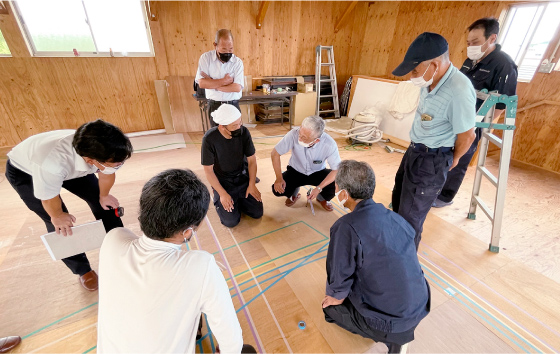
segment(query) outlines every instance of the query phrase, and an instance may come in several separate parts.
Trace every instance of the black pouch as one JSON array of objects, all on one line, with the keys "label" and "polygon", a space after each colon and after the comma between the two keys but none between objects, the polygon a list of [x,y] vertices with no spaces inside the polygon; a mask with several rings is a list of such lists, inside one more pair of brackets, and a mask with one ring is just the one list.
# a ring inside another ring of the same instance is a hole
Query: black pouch
[{"label": "black pouch", "polygon": [[206,98],[205,93],[205,89],[199,87],[199,85],[195,82],[197,81],[193,81],[193,88],[196,93],[197,98]]}]

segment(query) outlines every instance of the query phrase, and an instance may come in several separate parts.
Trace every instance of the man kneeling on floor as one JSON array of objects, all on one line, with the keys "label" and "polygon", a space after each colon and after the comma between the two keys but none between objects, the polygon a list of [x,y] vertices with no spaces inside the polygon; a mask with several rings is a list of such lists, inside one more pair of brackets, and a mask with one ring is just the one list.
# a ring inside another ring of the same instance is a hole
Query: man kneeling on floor
[{"label": "man kneeling on floor", "polygon": [[192,238],[208,211],[210,196],[207,188],[191,170],[172,169],[163,172],[149,180],[143,188],[140,200],[139,223],[144,235],[139,237],[126,228],[117,228],[108,233],[101,248],[99,265],[100,277],[97,353],[195,353],[195,337],[201,313],[205,313],[210,327],[224,353],[241,353],[243,345],[241,330],[226,282],[212,254],[199,250],[182,250],[181,246]]},{"label": "man kneeling on floor", "polygon": [[330,241],[326,262],[327,276],[326,295],[322,303],[326,321],[334,323],[351,332],[386,344],[390,353],[398,353],[403,345],[413,340],[415,328],[430,310],[430,290],[419,263],[414,242],[415,231],[403,217],[372,200],[375,187],[375,176],[373,170],[367,163],[351,160],[341,161],[336,179],[336,197],[342,206],[352,211],[335,222],[330,231]]},{"label": "man kneeling on floor", "polygon": [[[234,105],[223,104],[211,114],[214,122],[219,125],[207,131],[202,140],[202,162],[207,180],[211,183],[214,193],[214,204],[221,223],[227,227],[233,227],[239,224],[241,216],[241,212],[255,219],[261,218],[263,214],[263,206],[260,193],[256,185],[257,164],[255,150],[249,130],[243,126],[240,112]],[[248,166],[245,162],[246,157]]]},{"label": "man kneeling on floor", "polygon": [[[317,199],[324,209],[330,212],[333,208],[330,202],[335,193],[335,186],[334,182],[340,160],[338,147],[334,139],[324,132],[325,122],[320,116],[311,116],[304,119],[300,128],[294,129],[287,133],[284,137],[275,147],[272,152],[271,157],[276,177],[272,190],[275,196],[283,196],[287,197],[285,204],[289,207],[293,206],[300,197],[299,190],[301,186],[308,185],[317,186],[307,195],[307,200]],[[292,154],[286,171],[282,173],[280,156],[292,150]],[[326,168],[327,161],[331,169]]]}]

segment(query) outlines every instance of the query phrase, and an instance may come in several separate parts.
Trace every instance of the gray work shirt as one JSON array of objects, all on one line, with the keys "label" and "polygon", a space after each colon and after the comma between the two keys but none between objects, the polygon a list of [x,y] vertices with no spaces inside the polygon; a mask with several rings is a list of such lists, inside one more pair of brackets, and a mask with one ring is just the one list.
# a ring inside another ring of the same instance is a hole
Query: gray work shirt
[{"label": "gray work shirt", "polygon": [[308,149],[298,144],[299,127],[287,133],[284,137],[275,147],[276,151],[282,155],[292,150],[292,155],[289,161],[289,165],[297,171],[308,176],[314,173],[325,169],[327,161],[332,170],[337,170],[341,161],[337,145],[333,138],[324,132],[320,137],[320,141]]}]

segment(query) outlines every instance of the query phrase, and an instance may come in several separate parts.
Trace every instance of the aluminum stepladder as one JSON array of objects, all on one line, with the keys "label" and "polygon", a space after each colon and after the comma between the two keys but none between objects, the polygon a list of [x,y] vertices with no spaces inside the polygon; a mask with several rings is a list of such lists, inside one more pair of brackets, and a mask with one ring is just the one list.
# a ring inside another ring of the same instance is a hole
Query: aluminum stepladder
[{"label": "aluminum stepladder", "polygon": [[[316,115],[318,116],[322,113],[334,113],[335,118],[340,118],[340,114],[336,75],[334,56],[333,46],[322,46],[320,45],[316,47],[316,70],[315,79],[317,95]],[[330,110],[320,110],[321,98],[332,98],[334,109]],[[321,82],[329,82],[331,86],[331,94],[325,95],[321,94]],[[322,67],[326,66],[329,68],[329,79],[321,80]],[[327,50],[327,57],[328,61],[324,63],[322,61],[322,51]]]},{"label": "aluminum stepladder", "polygon": [[[469,211],[468,218],[474,220],[477,206],[480,206],[482,210],[492,222],[492,228],[491,241],[489,247],[490,252],[498,253],[505,199],[509,168],[511,157],[513,137],[517,107],[518,97],[502,95],[494,92],[489,93],[485,89],[477,92],[477,98],[485,100],[477,114],[479,116],[484,116],[482,122],[476,122],[476,128],[482,128],[482,133],[473,189]],[[493,213],[480,197],[480,190],[483,175],[497,188]],[[498,177],[494,176],[485,166],[490,141],[491,142],[501,148],[500,153]],[[505,105],[505,119],[504,124],[492,124],[496,103],[501,103]],[[504,131],[501,139],[489,131],[492,129]]]}]

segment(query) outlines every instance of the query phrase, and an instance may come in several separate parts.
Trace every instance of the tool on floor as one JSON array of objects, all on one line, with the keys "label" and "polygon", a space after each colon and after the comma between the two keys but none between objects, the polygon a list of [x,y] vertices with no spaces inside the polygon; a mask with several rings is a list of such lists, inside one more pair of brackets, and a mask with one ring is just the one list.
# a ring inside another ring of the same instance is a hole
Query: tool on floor
[{"label": "tool on floor", "polygon": [[[482,210],[492,222],[492,228],[491,241],[489,246],[489,250],[495,253],[499,253],[499,244],[505,201],[507,183],[512,147],[513,136],[515,125],[518,97],[512,96],[501,95],[495,92],[489,92],[485,89],[477,92],[477,98],[485,100],[477,113],[478,117],[483,116],[482,121],[476,123],[476,128],[482,128],[482,136],[480,142],[480,147],[474,182],[470,206],[468,215],[468,219],[475,220],[477,206],[480,206]],[[480,197],[481,182],[484,175],[497,189],[493,211],[493,213]],[[500,147],[499,171],[497,177],[492,174],[485,166],[487,156],[488,148],[490,142]],[[494,117],[495,105],[500,102],[506,106],[504,124],[493,124],[492,121]],[[503,137],[500,138],[492,133],[490,129],[503,130]]]},{"label": "tool on floor", "polygon": [[390,153],[396,152],[403,153],[404,155],[405,151],[405,150],[400,149],[391,147],[392,146],[385,145],[385,150]]},{"label": "tool on floor", "polygon": [[403,153],[403,154],[407,151],[402,149],[392,147],[382,143],[385,142],[390,142],[390,140],[388,139],[386,140],[382,140],[379,142],[378,143],[379,146],[383,148],[389,153],[395,153],[393,152]]},{"label": "tool on floor", "polygon": [[[312,200],[308,199],[307,198],[307,202],[306,206],[309,205],[311,209],[312,214],[315,216],[314,206],[313,205]],[[313,189],[309,189],[307,193],[307,196],[309,196],[312,190]]]},{"label": "tool on floor", "polygon": [[[317,96],[316,115],[318,116],[324,113],[333,113],[335,118],[340,118],[339,100],[337,88],[337,84],[335,66],[333,46],[324,46],[320,45],[316,47],[316,69],[315,80]],[[327,110],[321,110],[321,98],[332,98],[333,105],[333,109]],[[329,67],[329,79],[321,79],[322,67],[325,66]],[[331,92],[323,92],[321,83],[326,82],[330,83]],[[322,60],[322,51],[327,50],[327,62],[323,63]]]}]

